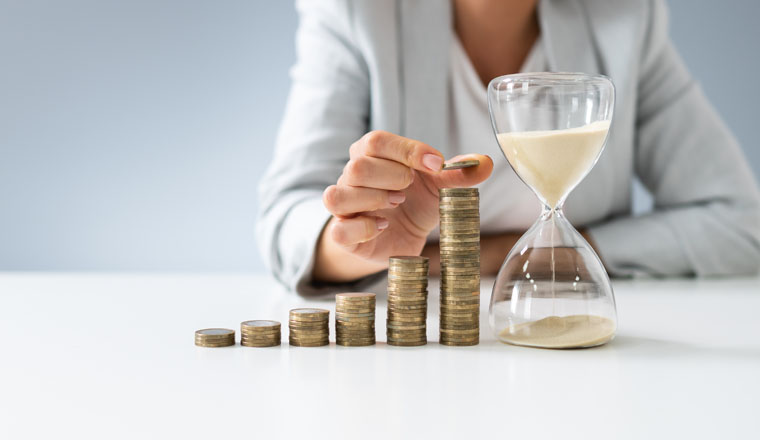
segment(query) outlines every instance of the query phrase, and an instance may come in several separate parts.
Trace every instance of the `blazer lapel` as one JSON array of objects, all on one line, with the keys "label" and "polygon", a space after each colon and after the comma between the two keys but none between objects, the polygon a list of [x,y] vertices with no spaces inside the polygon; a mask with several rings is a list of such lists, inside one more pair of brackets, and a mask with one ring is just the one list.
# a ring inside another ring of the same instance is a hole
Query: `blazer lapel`
[{"label": "blazer lapel", "polygon": [[414,0],[397,0],[397,6],[399,27],[400,79],[400,95],[402,99],[399,118],[402,135],[425,142],[438,149],[444,149],[448,142],[448,115],[449,93],[448,87],[449,71],[449,52],[452,33],[452,15],[450,2],[434,2]]},{"label": "blazer lapel", "polygon": [[602,68],[599,56],[583,6],[575,0],[539,0],[539,20],[550,72],[581,72],[594,74],[601,73]]}]

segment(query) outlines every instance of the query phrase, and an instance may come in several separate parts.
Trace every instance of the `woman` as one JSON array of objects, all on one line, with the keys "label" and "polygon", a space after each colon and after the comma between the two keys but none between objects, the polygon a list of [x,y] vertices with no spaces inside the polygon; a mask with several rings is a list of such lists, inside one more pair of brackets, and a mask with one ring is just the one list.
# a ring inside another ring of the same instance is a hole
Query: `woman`
[{"label": "woman", "polygon": [[[482,271],[493,275],[509,249],[538,215],[538,202],[501,157],[488,120],[485,86],[495,76],[523,71],[576,71],[608,75],[616,85],[616,110],[606,149],[595,168],[568,198],[565,213],[595,247],[611,275],[733,275],[757,273],[760,257],[760,194],[739,147],[691,77],[668,39],[666,11],[662,0],[579,0],[327,1],[306,0],[298,3],[297,63],[292,72],[293,83],[274,158],[260,187],[261,213],[257,227],[258,240],[276,278],[305,296],[331,288],[361,289],[381,276],[391,254],[437,256],[436,233],[438,187],[478,185],[481,190]],[[648,215],[631,217],[631,184],[636,176],[653,195],[656,210]],[[439,172],[442,161],[453,156],[480,159],[478,168]]]}]

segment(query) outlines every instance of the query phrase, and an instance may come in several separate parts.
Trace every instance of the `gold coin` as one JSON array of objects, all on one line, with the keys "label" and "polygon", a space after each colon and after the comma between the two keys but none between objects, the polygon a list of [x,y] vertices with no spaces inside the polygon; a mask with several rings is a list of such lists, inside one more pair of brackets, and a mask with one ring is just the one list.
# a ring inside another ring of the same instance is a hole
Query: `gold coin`
[{"label": "gold coin", "polygon": [[426,328],[421,329],[412,329],[408,330],[394,329],[387,329],[385,334],[391,337],[409,337],[407,338],[416,337],[420,337],[426,334]]},{"label": "gold coin", "polygon": [[389,273],[404,276],[420,276],[426,274],[429,270],[429,266],[407,266],[389,265],[388,270]]},{"label": "gold coin", "polygon": [[476,312],[480,310],[480,304],[476,304],[460,305],[456,306],[440,304],[440,309],[442,313],[457,312]]},{"label": "gold coin", "polygon": [[479,289],[481,282],[480,278],[478,276],[460,277],[447,276],[441,278],[441,287],[452,287],[462,289],[468,288],[469,289]]},{"label": "gold coin", "polygon": [[240,338],[257,339],[272,339],[281,337],[281,333],[277,332],[279,333],[274,333],[254,334],[242,333]]},{"label": "gold coin", "polygon": [[311,329],[289,328],[289,334],[302,335],[328,334],[329,334],[329,330],[328,326],[323,328]]},{"label": "gold coin", "polygon": [[388,304],[388,311],[399,313],[412,313],[416,312],[418,313],[422,313],[427,310],[427,304],[417,305],[406,305]]},{"label": "gold coin", "polygon": [[443,218],[439,222],[439,226],[441,229],[441,235],[445,235],[451,232],[462,234],[465,233],[477,233],[480,229],[480,223],[479,219],[455,219],[457,220]]},{"label": "gold coin", "polygon": [[271,320],[248,320],[250,321],[245,321],[241,323],[241,327],[245,329],[251,328],[252,329],[269,329],[280,328],[281,326],[280,322]]},{"label": "gold coin", "polygon": [[422,323],[413,323],[409,324],[395,323],[390,323],[386,325],[386,329],[401,330],[415,330],[426,329],[426,324]]},{"label": "gold coin", "polygon": [[442,204],[465,203],[469,205],[478,206],[480,205],[480,197],[474,197],[462,196],[458,197],[442,196],[438,196],[438,203]]},{"label": "gold coin", "polygon": [[340,293],[335,295],[336,300],[355,301],[374,301],[376,296],[374,293],[356,292],[351,293]]},{"label": "gold coin", "polygon": [[392,282],[407,283],[426,284],[428,280],[428,274],[425,272],[420,272],[413,275],[409,275],[409,273],[389,272],[387,276],[387,279]]},{"label": "gold coin", "polygon": [[414,264],[419,265],[424,265],[429,264],[429,260],[427,257],[419,256],[391,256],[389,259],[389,263],[393,264],[406,265]]},{"label": "gold coin", "polygon": [[241,336],[254,336],[269,337],[281,334],[281,330],[279,329],[275,331],[241,331]]},{"label": "gold coin", "polygon": [[229,341],[221,343],[214,343],[198,341],[195,341],[195,345],[197,346],[209,348],[213,348],[226,347],[235,345],[235,341]]},{"label": "gold coin", "polygon": [[290,336],[289,339],[289,344],[302,344],[325,343],[329,343],[329,337],[315,338],[304,338],[294,337]]},{"label": "gold coin", "polygon": [[343,320],[336,321],[336,327],[345,328],[361,328],[374,327],[375,319],[370,320],[362,321],[341,321]]},{"label": "gold coin", "polygon": [[462,329],[458,328],[454,329],[441,327],[439,330],[441,334],[446,334],[455,336],[459,335],[460,336],[469,336],[479,334],[479,327],[472,328],[468,329]]},{"label": "gold coin", "polygon": [[419,341],[423,341],[427,339],[426,334],[424,333],[419,333],[415,334],[411,334],[407,335],[403,334],[400,335],[396,334],[386,334],[386,340],[391,341],[391,340],[398,341],[404,341],[408,342]]},{"label": "gold coin", "polygon": [[[480,252],[459,252],[448,250],[440,251],[441,269],[445,268],[467,268],[472,269],[476,268],[480,269]],[[447,272],[447,274],[451,272]]]},{"label": "gold coin", "polygon": [[447,340],[441,340],[440,339],[439,344],[449,346],[474,346],[479,344],[479,340],[475,339],[477,340],[462,342]]},{"label": "gold coin", "polygon": [[197,330],[195,333],[196,336],[207,338],[210,337],[228,337],[233,336],[234,338],[235,331],[230,329],[220,328],[209,328],[205,329]]},{"label": "gold coin", "polygon": [[326,319],[329,315],[329,310],[314,308],[297,308],[289,311],[290,320],[321,320]]},{"label": "gold coin", "polygon": [[396,325],[426,325],[427,321],[426,317],[421,317],[416,319],[410,318],[390,319],[386,320],[386,331],[389,325],[392,327]]},{"label": "gold coin", "polygon": [[441,238],[439,242],[439,246],[451,247],[452,246],[480,246],[480,237],[460,238],[451,238],[447,237],[445,238]]},{"label": "gold coin", "polygon": [[386,343],[391,346],[397,346],[402,347],[404,346],[409,347],[427,345],[427,339],[411,341],[401,340],[392,340],[388,339]]},{"label": "gold coin", "polygon": [[241,345],[243,346],[250,347],[269,347],[280,346],[282,341],[278,340],[277,341],[269,342],[245,342],[241,341]]},{"label": "gold coin", "polygon": [[470,196],[474,196],[479,194],[478,188],[439,188],[439,194],[443,196],[458,196],[463,195]]},{"label": "gold coin", "polygon": [[343,342],[336,342],[336,344],[341,346],[348,347],[356,347],[371,346],[376,345],[376,341],[366,342],[341,341]]},{"label": "gold coin", "polygon": [[442,170],[453,170],[472,167],[478,166],[480,162],[477,160],[461,160],[463,161],[452,162],[443,164]]},{"label": "gold coin", "polygon": [[338,335],[347,336],[369,336],[375,334],[375,328],[369,329],[337,329],[336,331]]},{"label": "gold coin", "polygon": [[336,312],[336,317],[340,317],[341,319],[346,318],[365,318],[374,317],[375,314],[373,310],[372,312],[356,313],[354,313]]},{"label": "gold coin", "polygon": [[329,345],[329,341],[315,342],[305,342],[289,341],[289,345],[293,346],[304,347],[318,347],[325,346]]},{"label": "gold coin", "polygon": [[301,332],[312,332],[310,333],[328,331],[329,325],[325,324],[318,326],[290,326],[289,329],[290,331]]}]

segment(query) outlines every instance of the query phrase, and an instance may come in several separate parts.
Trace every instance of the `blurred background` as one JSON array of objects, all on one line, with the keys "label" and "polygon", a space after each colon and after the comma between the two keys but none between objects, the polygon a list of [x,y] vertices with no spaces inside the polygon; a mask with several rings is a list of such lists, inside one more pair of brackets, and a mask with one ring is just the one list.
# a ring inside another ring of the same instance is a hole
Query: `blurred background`
[{"label": "blurred background", "polygon": [[[253,272],[265,270],[254,239],[258,180],[269,161],[289,86],[288,70],[294,61],[294,32],[298,21],[291,1],[243,0],[121,0],[0,0],[0,270],[216,271]],[[692,72],[741,143],[757,177],[760,173],[760,151],[757,147],[755,109],[760,99],[760,87],[757,83],[760,1],[669,0],[672,38]],[[637,190],[636,209],[646,209],[647,195]]]}]

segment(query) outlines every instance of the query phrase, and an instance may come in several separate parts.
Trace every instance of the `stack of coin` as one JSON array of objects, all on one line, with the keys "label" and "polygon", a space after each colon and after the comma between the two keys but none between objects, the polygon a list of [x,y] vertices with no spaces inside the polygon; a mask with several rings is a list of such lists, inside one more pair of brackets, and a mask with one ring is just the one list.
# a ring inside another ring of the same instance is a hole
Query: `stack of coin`
[{"label": "stack of coin", "polygon": [[367,346],[375,344],[375,308],[376,302],[374,293],[342,293],[336,295],[336,313],[335,317],[336,337],[336,344],[344,346]]},{"label": "stack of coin", "polygon": [[249,347],[266,347],[279,346],[281,342],[281,326],[280,322],[267,320],[253,320],[241,322],[241,345]]},{"label": "stack of coin", "polygon": [[426,331],[427,299],[428,267],[428,258],[416,256],[400,256],[389,258],[388,285],[387,344],[397,346],[418,346],[427,344]]},{"label": "stack of coin", "polygon": [[440,258],[441,280],[440,303],[440,343],[445,345],[464,346],[479,344],[480,276],[480,238],[479,193],[477,188],[446,188],[439,190],[440,235]]},{"label": "stack of coin", "polygon": [[203,347],[223,347],[230,346],[235,344],[235,330],[219,328],[209,328],[195,331],[195,345]]},{"label": "stack of coin", "polygon": [[298,308],[290,311],[289,316],[289,341],[290,345],[308,347],[324,346],[329,344],[329,311],[324,309],[310,308]]}]

